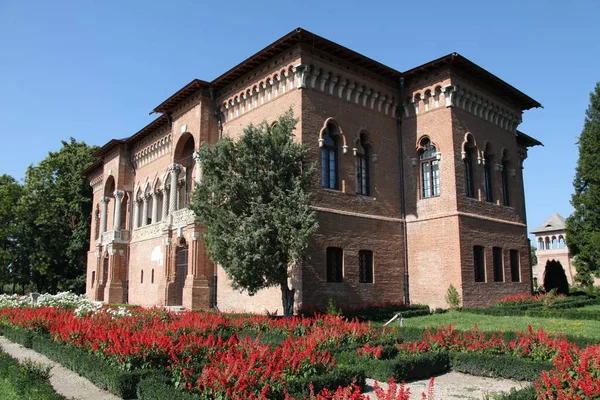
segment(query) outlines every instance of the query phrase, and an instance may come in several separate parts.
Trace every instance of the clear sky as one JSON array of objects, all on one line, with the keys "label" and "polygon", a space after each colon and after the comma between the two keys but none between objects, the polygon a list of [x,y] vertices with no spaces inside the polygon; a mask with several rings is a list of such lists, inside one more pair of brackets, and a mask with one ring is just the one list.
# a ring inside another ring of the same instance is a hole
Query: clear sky
[{"label": "clear sky", "polygon": [[525,163],[526,196],[529,228],[534,229],[555,211],[566,217],[571,213],[570,199],[577,156],[577,137],[581,131],[590,92],[600,77],[600,0],[560,1],[556,0],[450,1],[231,1],[61,1],[0,0],[0,136],[2,145],[0,171],[21,180],[28,165],[39,161],[70,137],[100,146],[112,138],[124,138],[136,132],[155,117],[147,115],[153,108],[194,78],[211,80],[296,27],[302,27],[401,71],[406,70],[452,52],[458,52],[540,102],[545,108],[526,111],[519,129],[543,142],[545,146],[532,148]]}]

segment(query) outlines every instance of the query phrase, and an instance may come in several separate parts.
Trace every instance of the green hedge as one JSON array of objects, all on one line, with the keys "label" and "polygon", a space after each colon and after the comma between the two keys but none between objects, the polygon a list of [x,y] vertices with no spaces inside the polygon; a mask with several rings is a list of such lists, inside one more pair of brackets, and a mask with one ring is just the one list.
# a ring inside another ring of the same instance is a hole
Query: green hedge
[{"label": "green hedge", "polygon": [[507,355],[489,355],[467,352],[461,353],[453,353],[451,356],[452,369],[461,372],[472,375],[483,376],[499,377],[524,381],[533,381],[539,378],[541,371],[552,369],[552,362],[548,361],[538,361],[525,359]]},{"label": "green hedge", "polygon": [[137,384],[143,376],[155,373],[154,371],[124,371],[102,359],[81,349],[51,340],[47,335],[40,334],[27,329],[5,326],[1,327],[2,334],[10,340],[31,348],[52,360],[88,379],[97,386],[123,398],[135,398]]},{"label": "green hedge", "polygon": [[[582,298],[582,296],[576,297],[556,300],[549,308],[546,308],[543,303],[533,303],[514,306],[503,306],[499,305],[482,308],[464,308],[459,311],[477,314],[482,314],[496,316],[529,316],[548,317],[572,319],[590,319],[575,316],[582,311],[573,309],[590,305],[600,304],[600,299],[596,298]],[[583,312],[589,317],[598,313],[588,312]],[[597,317],[591,319],[597,319]]]},{"label": "green hedge", "polygon": [[513,389],[508,393],[496,398],[498,400],[536,400],[537,396],[534,385],[520,390]]},{"label": "green hedge", "polygon": [[427,353],[411,355],[398,355],[394,358],[390,359],[373,359],[365,357],[357,357],[356,351],[352,352],[348,351],[337,355],[336,360],[340,367],[353,369],[362,371],[367,378],[371,378],[380,381],[387,382],[392,375],[397,381],[409,381],[421,379],[426,379],[450,369],[450,359],[448,353]]},{"label": "green hedge", "polygon": [[312,383],[315,394],[325,388],[335,390],[340,386],[344,387],[354,383],[362,387],[365,383],[365,374],[364,369],[356,365],[346,365],[344,366],[338,366],[332,371],[318,376],[295,378],[291,378],[287,381],[285,386],[288,394],[292,397],[297,398],[303,398],[310,394],[310,384]]},{"label": "green hedge", "polygon": [[13,395],[20,399],[35,400],[64,400],[64,397],[56,393],[50,384],[47,379],[47,371],[35,367],[35,364],[27,363],[21,364],[6,353],[0,351],[0,393],[8,396]]},{"label": "green hedge", "polygon": [[140,400],[163,400],[167,399],[172,400],[191,400],[198,399],[198,396],[176,389],[170,381],[168,376],[160,374],[155,374],[141,380],[137,386],[137,398]]}]

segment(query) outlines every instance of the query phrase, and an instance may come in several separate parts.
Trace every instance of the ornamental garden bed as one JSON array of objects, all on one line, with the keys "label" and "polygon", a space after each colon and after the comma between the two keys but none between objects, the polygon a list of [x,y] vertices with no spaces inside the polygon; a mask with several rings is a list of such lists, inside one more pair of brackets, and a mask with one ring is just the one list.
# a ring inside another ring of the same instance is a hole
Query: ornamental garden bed
[{"label": "ornamental garden bed", "polygon": [[535,381],[536,396],[550,399],[569,392],[578,393],[582,399],[600,395],[600,346],[589,346],[581,350],[577,345],[560,336],[552,336],[541,330],[530,329],[510,335],[501,333],[487,334],[475,328],[465,332],[450,326],[433,329],[381,329],[355,320],[349,321],[341,316],[323,315],[312,318],[275,319],[256,315],[231,315],[197,311],[175,314],[159,309],[114,309],[61,304],[61,307],[7,306],[0,310],[0,328],[5,336],[37,351],[88,378],[97,385],[125,398],[155,399],[162,398],[202,399],[215,398],[251,398],[294,399],[364,398],[360,391],[366,377],[386,381],[391,378],[398,381],[426,378],[453,369],[469,373]]}]

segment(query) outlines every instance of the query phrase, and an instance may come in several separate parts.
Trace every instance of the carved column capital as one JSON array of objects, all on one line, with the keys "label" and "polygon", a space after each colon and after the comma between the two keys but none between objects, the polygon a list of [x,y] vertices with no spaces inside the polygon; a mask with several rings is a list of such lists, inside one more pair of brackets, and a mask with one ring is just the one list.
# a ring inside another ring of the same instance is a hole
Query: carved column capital
[{"label": "carved column capital", "polygon": [[125,193],[123,190],[115,190],[113,193],[114,197],[118,199],[122,199],[124,197]]},{"label": "carved column capital", "polygon": [[104,196],[103,195],[100,199],[101,202],[106,204],[110,202],[110,197]]},{"label": "carved column capital", "polygon": [[176,163],[173,163],[168,166],[168,170],[169,172],[176,171],[178,172],[181,171],[182,167],[181,165]]}]

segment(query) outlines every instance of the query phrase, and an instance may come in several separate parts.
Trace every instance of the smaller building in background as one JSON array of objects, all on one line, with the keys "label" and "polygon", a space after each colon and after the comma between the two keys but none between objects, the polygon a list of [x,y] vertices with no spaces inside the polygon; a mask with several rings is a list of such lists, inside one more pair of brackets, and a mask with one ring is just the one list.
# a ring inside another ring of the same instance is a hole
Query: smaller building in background
[{"label": "smaller building in background", "polygon": [[563,269],[570,287],[575,283],[576,270],[573,264],[573,258],[566,243],[566,219],[557,213],[555,213],[542,224],[530,232],[535,235],[536,249],[537,265],[533,266],[533,274],[534,282],[537,280],[539,286],[543,285],[545,275],[547,271],[547,267],[553,262],[558,262]]}]

